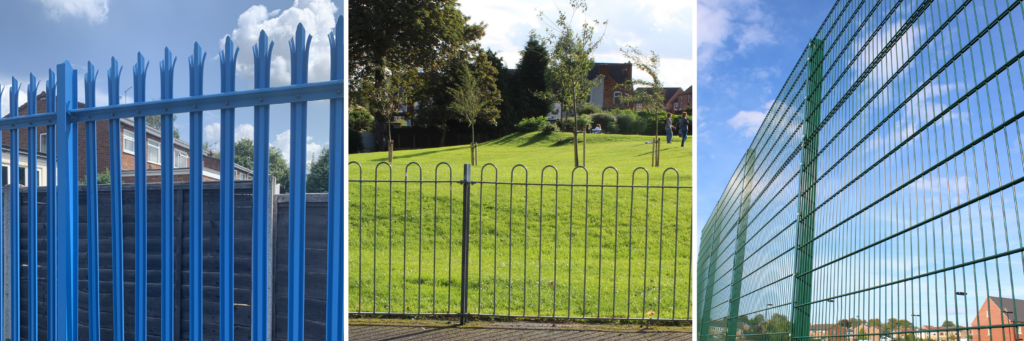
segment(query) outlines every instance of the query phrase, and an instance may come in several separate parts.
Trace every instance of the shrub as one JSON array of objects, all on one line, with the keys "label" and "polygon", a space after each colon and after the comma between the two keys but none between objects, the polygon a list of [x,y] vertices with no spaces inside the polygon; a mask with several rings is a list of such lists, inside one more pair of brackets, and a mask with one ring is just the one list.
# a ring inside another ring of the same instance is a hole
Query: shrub
[{"label": "shrub", "polygon": [[620,133],[625,134],[634,134],[631,130],[633,126],[635,121],[637,121],[635,115],[623,114],[618,114],[615,116],[618,128]]},{"label": "shrub", "polygon": [[601,112],[601,108],[598,107],[591,103],[586,103],[583,107],[579,109],[579,114],[582,115],[590,115],[592,114]]},{"label": "shrub", "polygon": [[350,104],[349,111],[349,125],[350,129],[359,132],[372,130],[374,119],[368,110],[360,105]]},{"label": "shrub", "polygon": [[516,131],[521,132],[532,132],[543,131],[547,132],[549,128],[555,128],[555,126],[549,122],[547,120],[545,116],[539,116],[537,117],[529,118],[525,118],[515,125]]},{"label": "shrub", "polygon": [[608,126],[602,125],[602,132],[605,133],[616,134],[620,133],[621,130],[617,123],[613,121],[613,122],[608,123]]},{"label": "shrub", "polygon": [[[579,118],[566,119],[566,128],[571,131],[572,129],[577,128],[581,131],[585,130],[588,124],[592,124],[593,123],[589,115],[581,115],[577,117]],[[576,124],[578,119],[578,126]]]},{"label": "shrub", "polygon": [[616,125],[616,131],[617,129],[617,121],[615,116],[611,114],[605,113],[599,113],[590,115],[590,117],[595,126],[599,123],[605,132],[612,133],[611,129],[613,125]]},{"label": "shrub", "polygon": [[544,133],[550,133],[559,131],[557,126],[548,122],[547,124],[542,127],[541,131]]}]

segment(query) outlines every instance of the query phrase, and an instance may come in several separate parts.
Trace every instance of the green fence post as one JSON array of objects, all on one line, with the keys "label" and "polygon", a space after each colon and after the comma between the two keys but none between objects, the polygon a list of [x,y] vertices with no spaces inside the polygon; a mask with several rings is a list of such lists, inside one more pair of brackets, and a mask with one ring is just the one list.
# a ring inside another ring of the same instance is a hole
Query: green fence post
[{"label": "green fence post", "polygon": [[753,189],[753,177],[755,153],[753,147],[747,151],[744,160],[744,171],[742,199],[740,209],[740,213],[737,224],[737,235],[735,243],[734,260],[730,302],[727,329],[727,338],[736,338],[740,297],[742,293],[742,284],[747,228],[749,224],[748,219],[751,203],[751,196]]},{"label": "green fence post", "polygon": [[817,176],[817,166],[816,157],[818,150],[818,137],[816,132],[820,123],[820,115],[823,54],[823,41],[815,39],[810,42],[807,55],[807,72],[804,132],[804,143],[801,155],[802,163],[802,173],[800,177],[800,191],[795,258],[792,309],[792,322],[791,337],[795,339],[808,337],[810,324],[810,305],[812,286],[813,246],[814,231],[815,183]]}]

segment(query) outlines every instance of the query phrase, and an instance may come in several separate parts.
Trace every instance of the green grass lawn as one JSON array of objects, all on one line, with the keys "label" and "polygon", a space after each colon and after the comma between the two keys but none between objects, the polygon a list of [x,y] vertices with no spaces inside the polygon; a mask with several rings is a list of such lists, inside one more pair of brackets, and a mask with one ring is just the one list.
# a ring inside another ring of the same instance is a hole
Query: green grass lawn
[{"label": "green grass lawn", "polygon": [[[476,314],[547,316],[691,319],[690,270],[691,190],[678,188],[691,186],[692,136],[683,149],[676,138],[671,145],[662,143],[661,167],[652,169],[650,136],[588,135],[587,168],[574,170],[571,133],[529,134],[513,135],[479,145],[479,166],[471,168],[472,181],[482,181],[470,187],[468,312]],[[397,182],[350,183],[350,312],[459,313],[461,277],[463,185],[447,181],[463,179],[463,164],[470,162],[468,145],[395,152],[395,164],[388,168],[386,152],[351,154],[349,159],[363,166],[349,165],[351,179]],[[554,186],[569,183],[592,186]],[[631,185],[657,187],[625,187]]]}]

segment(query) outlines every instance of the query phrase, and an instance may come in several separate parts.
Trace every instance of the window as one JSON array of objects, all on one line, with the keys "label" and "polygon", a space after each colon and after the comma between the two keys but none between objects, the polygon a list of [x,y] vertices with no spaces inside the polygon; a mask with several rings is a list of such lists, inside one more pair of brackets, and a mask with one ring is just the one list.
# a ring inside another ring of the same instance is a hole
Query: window
[{"label": "window", "polygon": [[174,168],[187,168],[188,164],[189,156],[185,151],[175,150],[174,164]]},{"label": "window", "polygon": [[27,175],[27,169],[25,168],[19,168],[19,185],[27,186],[27,180],[28,182]]},{"label": "window", "polygon": [[124,153],[135,155],[135,141],[134,132],[126,129],[123,132],[123,141],[122,141]]},{"label": "window", "polygon": [[5,165],[2,166],[2,171],[0,171],[0,177],[3,177],[0,180],[4,186],[8,185],[10,184],[9,179],[9,166]]},{"label": "window", "polygon": [[636,110],[641,110],[642,106],[640,103],[637,103],[635,106]]},{"label": "window", "polygon": [[621,92],[614,92],[613,97],[613,104],[616,105],[621,105]]},{"label": "window", "polygon": [[152,139],[147,139],[147,162],[160,165],[160,142]]},{"label": "window", "polygon": [[38,136],[37,150],[41,153],[46,153],[47,149],[47,134],[45,133],[40,133]]}]

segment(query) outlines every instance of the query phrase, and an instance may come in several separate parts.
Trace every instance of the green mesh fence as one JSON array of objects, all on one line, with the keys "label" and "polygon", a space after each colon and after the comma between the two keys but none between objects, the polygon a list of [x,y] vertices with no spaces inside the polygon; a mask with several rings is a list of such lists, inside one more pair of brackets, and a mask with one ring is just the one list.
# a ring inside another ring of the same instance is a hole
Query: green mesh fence
[{"label": "green mesh fence", "polygon": [[840,340],[1024,340],[1024,247],[1019,198],[1024,192],[1024,140],[1018,120],[1024,115],[1024,49],[1024,8],[1018,0],[939,0],[933,1],[867,0],[837,2],[793,69],[704,228],[698,257],[696,311],[698,338],[760,340],[805,339]]}]

